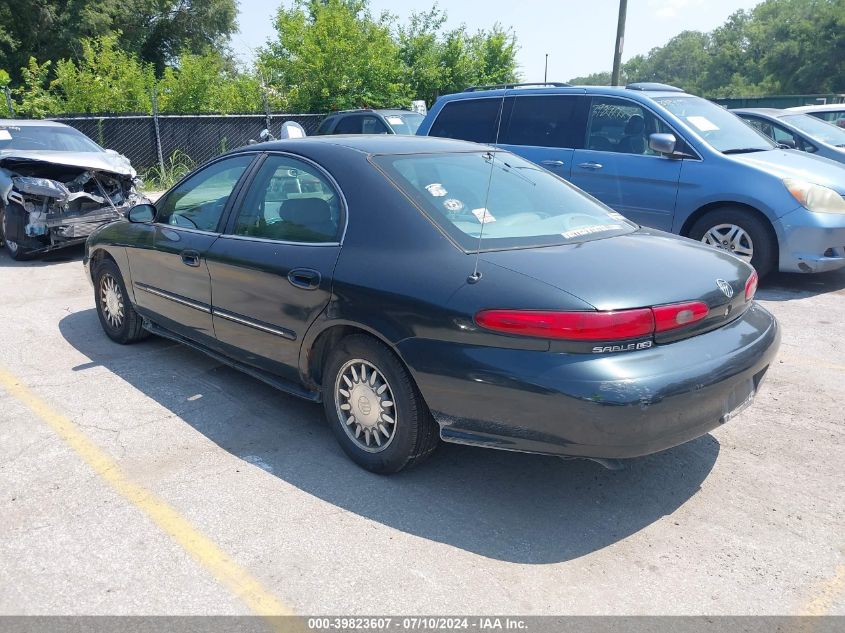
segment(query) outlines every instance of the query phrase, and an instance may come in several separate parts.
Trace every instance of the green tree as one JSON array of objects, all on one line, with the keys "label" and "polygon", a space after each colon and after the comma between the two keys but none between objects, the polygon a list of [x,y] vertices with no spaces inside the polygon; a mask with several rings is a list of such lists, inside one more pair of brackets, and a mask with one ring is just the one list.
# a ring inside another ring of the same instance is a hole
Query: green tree
[{"label": "green tree", "polygon": [[21,69],[22,84],[12,92],[17,97],[16,116],[35,118],[40,118],[58,113],[62,110],[60,100],[51,92],[48,78],[50,71],[51,62],[47,61],[39,65],[33,56],[26,66]]},{"label": "green tree", "polygon": [[181,50],[199,54],[210,48],[224,49],[232,32],[236,32],[237,0],[11,0],[1,0],[0,5],[0,67],[8,69],[17,84],[22,78],[21,68],[28,65],[29,57],[52,60],[73,59],[82,54],[81,40],[119,33],[119,46],[153,65],[159,75]]},{"label": "green tree", "polygon": [[276,37],[259,53],[258,66],[270,85],[287,98],[290,108],[297,111],[323,111],[364,106],[389,107],[408,105],[413,95],[404,67],[399,58],[399,48],[391,35],[391,18],[385,14],[376,19],[370,14],[366,0],[296,0],[291,8],[280,7],[275,17]]},{"label": "green tree", "polygon": [[154,73],[151,65],[142,62],[133,55],[118,48],[117,35],[111,35],[93,39],[83,39],[81,43],[82,55],[78,62],[63,59],[56,64],[56,77],[51,84],[53,91],[60,96],[62,106],[66,112],[79,113],[102,113],[106,112],[129,113],[151,113],[151,93],[154,81]]}]

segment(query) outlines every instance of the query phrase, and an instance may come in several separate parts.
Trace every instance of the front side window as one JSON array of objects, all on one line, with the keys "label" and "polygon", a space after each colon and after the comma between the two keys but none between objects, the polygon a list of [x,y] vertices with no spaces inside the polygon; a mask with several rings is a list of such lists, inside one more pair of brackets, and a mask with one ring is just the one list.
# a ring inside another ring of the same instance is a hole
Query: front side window
[{"label": "front side window", "polygon": [[[581,97],[574,95],[556,95],[554,96],[522,96],[515,98],[507,129],[502,135],[501,142],[505,144],[527,146],[558,148],[573,148],[578,143],[575,117],[577,108]],[[582,127],[580,135],[584,135]]]},{"label": "front side window", "polygon": [[776,142],[785,144],[791,147],[801,149],[801,144],[800,139],[784,128],[771,122],[753,117],[748,117],[740,116],[752,127]]},{"label": "front side window", "polygon": [[498,125],[498,117],[504,101],[500,98],[486,98],[482,99],[462,99],[448,102],[441,111],[434,122],[429,133],[430,136],[449,138],[488,144],[495,143]]},{"label": "front side window", "polygon": [[723,108],[703,98],[690,96],[674,96],[670,97],[658,97],[654,100],[683,122],[714,149],[723,153],[740,153],[771,150],[775,147],[774,143],[750,126],[746,125],[739,117]]},{"label": "front side window", "polygon": [[254,158],[254,154],[245,154],[216,162],[190,177],[171,190],[157,209],[156,223],[164,224],[205,231],[215,231],[228,201],[237,183]]},{"label": "front side window", "polygon": [[672,130],[647,109],[636,103],[623,99],[600,97],[592,100],[585,148],[592,150],[641,155],[656,155],[648,146],[649,136],[654,133],[672,133]]},{"label": "front side window", "polygon": [[466,251],[474,251],[479,245],[484,250],[576,243],[624,234],[637,230],[635,225],[547,171],[508,152],[481,151],[483,152],[376,156],[372,159],[394,184],[406,194],[426,216]]},{"label": "front side window", "polygon": [[319,243],[336,242],[341,224],[341,209],[339,196],[325,175],[313,165],[289,156],[269,155],[262,165],[250,186],[235,223],[233,234],[240,236],[303,243]]}]

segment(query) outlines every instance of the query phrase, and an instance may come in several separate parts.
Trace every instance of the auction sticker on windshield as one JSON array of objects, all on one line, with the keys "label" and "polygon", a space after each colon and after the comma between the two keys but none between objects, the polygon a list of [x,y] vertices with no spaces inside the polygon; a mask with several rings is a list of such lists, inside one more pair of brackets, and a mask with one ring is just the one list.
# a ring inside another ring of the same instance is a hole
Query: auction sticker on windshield
[{"label": "auction sticker on windshield", "polygon": [[579,228],[564,232],[560,235],[567,239],[571,239],[597,233],[618,230],[624,228],[623,226],[616,224],[607,224],[605,225],[595,225],[580,227]]},{"label": "auction sticker on windshield", "polygon": [[693,125],[699,130],[703,132],[716,131],[721,129],[704,116],[696,115],[686,116],[687,121]]}]

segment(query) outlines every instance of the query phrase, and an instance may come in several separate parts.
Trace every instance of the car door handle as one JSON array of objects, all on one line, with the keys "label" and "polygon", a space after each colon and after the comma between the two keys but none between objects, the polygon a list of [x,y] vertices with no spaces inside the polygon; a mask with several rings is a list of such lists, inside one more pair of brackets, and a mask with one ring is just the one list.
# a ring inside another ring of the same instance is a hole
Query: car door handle
[{"label": "car door handle", "polygon": [[180,253],[182,261],[185,265],[195,267],[199,267],[200,263],[200,255],[198,251],[192,250],[185,250]]},{"label": "car door handle", "polygon": [[558,160],[545,160],[540,163],[545,166],[557,167],[561,167],[565,165],[564,161]]},{"label": "car door handle", "polygon": [[586,162],[578,164],[579,169],[580,168],[597,170],[603,168],[603,165],[599,163],[592,161],[588,161],[590,162]]},{"label": "car door handle", "polygon": [[287,276],[289,282],[295,287],[308,290],[314,290],[319,287],[321,280],[321,276],[319,272],[311,269],[300,268],[291,270]]}]

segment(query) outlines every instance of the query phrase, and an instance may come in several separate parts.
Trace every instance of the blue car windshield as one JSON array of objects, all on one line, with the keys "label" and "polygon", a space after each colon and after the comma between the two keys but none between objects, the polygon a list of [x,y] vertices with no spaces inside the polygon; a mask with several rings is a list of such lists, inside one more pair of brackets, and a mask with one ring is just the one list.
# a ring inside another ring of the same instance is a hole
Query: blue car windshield
[{"label": "blue car windshield", "polygon": [[621,235],[636,231],[636,225],[553,174],[508,152],[490,150],[468,153],[451,153],[373,156],[372,161],[415,203],[418,208],[465,250],[474,251],[481,244],[481,249],[486,250],[577,243]]},{"label": "blue car windshield", "polygon": [[94,152],[103,152],[103,149],[82,133],[72,128],[55,126],[39,125],[27,125],[23,126],[3,125],[0,128],[0,150],[45,151]]},{"label": "blue car windshield", "polygon": [[703,98],[690,96],[673,96],[671,97],[656,97],[655,101],[681,120],[701,138],[719,152],[734,153],[771,150],[777,146],[737,116],[721,107]]}]

